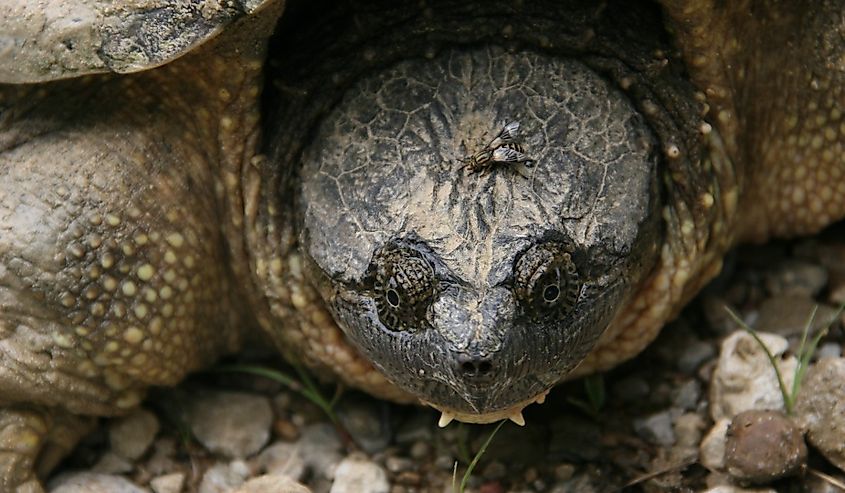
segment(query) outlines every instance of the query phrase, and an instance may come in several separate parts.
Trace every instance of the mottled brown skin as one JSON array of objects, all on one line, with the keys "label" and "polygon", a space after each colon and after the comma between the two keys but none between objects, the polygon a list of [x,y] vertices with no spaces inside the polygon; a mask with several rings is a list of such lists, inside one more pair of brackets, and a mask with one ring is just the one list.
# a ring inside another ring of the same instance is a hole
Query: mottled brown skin
[{"label": "mottled brown skin", "polygon": [[[233,27],[216,40],[160,68],[133,75],[89,77],[60,82],[0,88],[0,436],[0,491],[41,492],[34,468],[48,469],[77,440],[85,416],[119,414],[138,403],[149,385],[170,385],[239,346],[243,328],[258,323],[284,352],[379,396],[406,402],[414,399],[392,385],[347,343],[304,275],[302,260],[293,248],[296,239],[283,226],[278,192],[287,172],[274,167],[259,153],[261,77],[265,43],[280,7],[276,6]],[[832,0],[807,7],[788,2],[666,2],[663,9],[703,105],[697,142],[664,142],[668,166],[686,150],[703,144],[704,154],[689,164],[710,178],[706,182],[689,181],[680,168],[666,177],[668,200],[662,214],[667,235],[656,267],[573,375],[607,368],[638,353],[698,289],[720,270],[723,252],[738,241],[811,233],[845,214],[845,124],[843,2]],[[654,54],[657,65],[667,54]]]}]

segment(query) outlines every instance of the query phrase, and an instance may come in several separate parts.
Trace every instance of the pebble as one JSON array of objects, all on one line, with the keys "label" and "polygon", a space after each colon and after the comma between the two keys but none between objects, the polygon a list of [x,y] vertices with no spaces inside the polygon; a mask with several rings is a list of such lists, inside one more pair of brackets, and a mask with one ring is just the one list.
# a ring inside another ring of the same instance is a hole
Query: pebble
[{"label": "pebble", "polygon": [[181,492],[185,482],[185,475],[179,471],[175,473],[167,474],[153,478],[150,482],[150,486],[154,493],[179,493]]},{"label": "pebble", "polygon": [[416,412],[402,423],[397,430],[395,436],[395,440],[397,444],[405,444],[418,441],[429,442],[433,439],[433,427],[438,418],[432,412],[427,409]]},{"label": "pebble", "polygon": [[242,485],[248,476],[250,471],[247,465],[241,461],[234,461],[231,463],[219,463],[212,466],[206,470],[203,476],[198,489],[198,493],[228,493]]},{"label": "pebble", "polygon": [[676,440],[672,424],[672,414],[670,410],[665,410],[640,419],[635,419],[633,423],[634,429],[639,436],[653,444],[660,445],[666,447],[672,446]]},{"label": "pebble", "polygon": [[576,469],[573,464],[563,463],[556,466],[554,470],[554,474],[556,478],[560,481],[565,481],[572,478],[574,474]]},{"label": "pebble", "polygon": [[454,467],[455,460],[452,456],[446,455],[440,455],[435,458],[434,465],[437,469],[444,471],[452,471]]},{"label": "pebble", "polygon": [[351,455],[340,462],[336,469],[330,493],[388,493],[390,488],[386,473],[381,466],[361,456]]},{"label": "pebble", "polygon": [[402,457],[390,456],[386,458],[384,465],[386,469],[392,473],[397,473],[410,470],[415,467],[415,463],[410,459]]},{"label": "pebble", "polygon": [[421,441],[416,441],[411,447],[409,451],[409,455],[414,459],[421,460],[429,456],[431,452],[431,446],[427,442]]},{"label": "pebble", "polygon": [[826,342],[819,345],[817,351],[816,349],[815,357],[820,360],[826,358],[839,358],[842,354],[842,348],[840,344],[835,342]]},{"label": "pebble", "polygon": [[344,397],[337,407],[337,414],[339,419],[356,444],[370,455],[385,449],[392,439],[391,422],[386,411],[388,407],[382,402],[356,394]]},{"label": "pebble", "polygon": [[677,359],[677,368],[682,372],[688,375],[694,375],[699,366],[712,358],[715,354],[715,349],[711,343],[699,340],[695,340],[687,345],[686,344]]},{"label": "pebble", "polygon": [[335,469],[344,456],[341,454],[342,444],[333,426],[327,423],[317,423],[306,427],[302,430],[301,437],[297,444],[299,448],[299,452],[303,460],[313,473],[324,478],[330,479],[334,477]]},{"label": "pebble", "polygon": [[127,416],[111,421],[109,425],[109,441],[113,452],[129,460],[136,460],[145,453],[153,442],[160,428],[158,418],[152,413],[144,409],[139,408]]},{"label": "pebble", "polygon": [[781,478],[796,474],[806,462],[808,452],[801,432],[790,418],[777,411],[761,410],[749,410],[741,413],[734,417],[727,430],[725,449],[725,468],[730,475],[742,483],[765,484]]},{"label": "pebble", "polygon": [[296,441],[299,437],[299,428],[289,420],[285,419],[276,419],[273,424],[273,429],[278,437],[284,440],[291,441]]},{"label": "pebble", "polygon": [[194,397],[188,415],[188,423],[196,438],[208,449],[229,458],[241,458],[249,456],[257,452],[268,442],[273,418],[271,407],[268,398],[248,393],[210,391],[199,393]]},{"label": "pebble", "polygon": [[239,487],[234,493],[311,493],[310,489],[287,476],[278,474],[272,474],[255,477],[249,480]]},{"label": "pebble", "polygon": [[812,365],[808,370],[800,388],[794,411],[803,428],[807,430],[808,441],[826,458],[840,469],[845,470],[845,358],[825,358]]},{"label": "pebble", "polygon": [[106,451],[91,469],[93,472],[116,475],[128,473],[134,469],[133,464],[124,457],[111,451]]},{"label": "pebble", "polygon": [[147,493],[147,491],[135,485],[125,478],[120,476],[87,472],[79,472],[60,475],[51,481],[49,487],[49,493]]},{"label": "pebble", "polygon": [[299,445],[286,442],[277,442],[262,450],[251,462],[256,470],[276,475],[284,475],[299,481],[302,480],[306,472],[306,465],[301,453]]},{"label": "pebble", "polygon": [[697,380],[693,378],[687,380],[682,384],[671,391],[672,399],[672,405],[677,408],[688,411],[693,410],[697,407],[701,396],[701,386]]},{"label": "pebble", "polygon": [[766,299],[759,308],[759,317],[753,326],[756,330],[781,335],[785,337],[800,336],[806,328],[810,315],[816,310],[811,326],[810,333],[814,333],[826,326],[836,314],[836,310],[826,305],[821,305],[808,296],[790,296],[779,296]]},{"label": "pebble", "polygon": [[767,290],[771,295],[797,295],[811,298],[817,296],[822,289],[828,284],[828,274],[826,269],[819,265],[799,260],[789,260],[780,263],[774,268],[768,271],[764,277],[764,283]]},{"label": "pebble", "polygon": [[703,431],[705,427],[704,420],[701,415],[691,412],[678,416],[674,423],[674,429],[676,440],[676,445],[683,447],[697,447],[701,440]]},{"label": "pebble", "polygon": [[[783,410],[783,399],[775,372],[765,352],[752,336],[743,330],[738,330],[723,341],[718,361],[712,377],[709,391],[711,416],[715,422],[724,417],[730,418],[743,411],[754,409]],[[791,387],[797,361],[795,357],[779,358],[789,346],[786,339],[778,335],[759,332],[758,336],[776,358],[777,364],[787,388]]]},{"label": "pebble", "polygon": [[724,462],[727,430],[731,422],[730,418],[722,418],[716,422],[703,439],[699,447],[699,455],[701,464],[712,472],[720,472],[724,470],[725,464]]}]

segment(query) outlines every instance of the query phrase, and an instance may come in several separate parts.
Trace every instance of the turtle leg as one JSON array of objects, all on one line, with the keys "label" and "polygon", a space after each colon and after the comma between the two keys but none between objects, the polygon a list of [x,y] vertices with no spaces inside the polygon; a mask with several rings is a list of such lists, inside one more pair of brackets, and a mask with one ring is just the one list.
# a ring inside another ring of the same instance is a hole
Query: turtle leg
[{"label": "turtle leg", "polygon": [[78,417],[58,409],[40,410],[18,406],[0,408],[0,491],[19,493],[39,493],[43,491],[38,478],[48,473],[76,444],[79,439],[92,429],[94,419]]},{"label": "turtle leg", "polygon": [[125,413],[142,400],[146,387],[176,384],[187,373],[210,364],[221,354],[238,350],[243,330],[250,326],[248,294],[233,279],[237,270],[244,270],[241,169],[249,167],[257,145],[260,60],[226,52],[218,55],[191,55],[160,68],[131,76],[95,76],[35,86],[0,87],[0,422],[4,423],[0,464],[0,491],[38,491],[33,469],[36,459],[46,469],[75,438],[76,415],[104,416]]}]

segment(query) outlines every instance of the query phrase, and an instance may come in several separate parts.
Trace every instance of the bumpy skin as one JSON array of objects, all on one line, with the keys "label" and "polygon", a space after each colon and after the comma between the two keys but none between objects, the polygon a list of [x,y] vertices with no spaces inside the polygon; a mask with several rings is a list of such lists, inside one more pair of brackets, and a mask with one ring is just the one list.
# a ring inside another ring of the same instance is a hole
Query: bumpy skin
[{"label": "bumpy skin", "polygon": [[[345,115],[355,115],[373,89],[343,95],[359,81],[395,80],[414,58],[424,72],[444,59],[464,60],[472,49],[479,64],[528,56],[574,58],[609,84],[609,101],[626,98],[638,121],[631,135],[647,135],[657,152],[648,156],[647,145],[625,144],[646,156],[633,185],[634,220],[644,226],[593,237],[618,239],[631,255],[611,277],[624,280],[621,301],[605,331],[601,302],[582,308],[599,323],[588,329],[596,345],[570,376],[608,367],[641,351],[663,324],[720,268],[721,254],[737,240],[812,232],[845,214],[843,92],[843,2],[832,0],[805,7],[793,2],[667,2],[662,13],[652,4],[576,2],[424,3],[294,8],[282,19],[265,73],[270,82],[261,100],[265,46],[281,7],[276,3],[231,27],[219,39],[157,69],[130,76],[102,76],[0,89],[0,448],[0,491],[40,491],[32,469],[39,460],[47,468],[81,429],[76,415],[114,415],[137,403],[148,385],[168,385],[239,345],[243,328],[256,324],[275,340],[281,351],[380,396],[403,401],[434,397],[445,411],[502,416],[534,399],[544,386],[515,386],[499,393],[502,404],[422,388],[365,334],[365,307],[353,311],[343,334],[322,299],[341,317],[337,296],[363,296],[369,287],[355,283],[386,244],[412,240],[404,226],[379,224],[380,236],[361,238],[348,256],[333,260],[326,239],[329,214],[308,213],[326,184],[300,173],[301,162],[318,170],[315,159],[336,138],[360,144],[364,162],[382,152],[377,135],[330,130]],[[538,233],[523,226],[514,245],[504,244],[462,264],[449,264],[440,245],[416,231],[428,246],[411,245],[439,274],[458,271],[452,314],[484,303],[473,297],[489,280],[487,274],[508,269]],[[496,203],[497,194],[519,194],[532,182],[505,168],[480,177],[462,175],[456,170],[413,169],[407,179],[455,180],[458,208]],[[422,146],[419,159],[438,154],[442,165],[465,154],[459,140],[472,147],[511,116],[505,96],[492,95],[489,105],[498,112],[479,116],[469,132],[445,125],[433,134],[451,137],[436,148]],[[530,151],[544,156],[561,146],[537,140],[536,120],[520,113]],[[543,218],[583,249],[591,236],[576,234],[575,221],[550,214]],[[533,170],[548,179],[551,203],[571,177],[556,183],[552,172],[569,173],[559,160]],[[452,331],[453,347],[428,340],[448,356],[470,347],[465,333]],[[581,357],[577,349],[561,363],[549,358],[541,368],[556,377]],[[444,356],[428,365],[460,384],[462,377],[449,369],[455,360]],[[359,220],[376,211],[377,200],[339,211]],[[505,349],[494,368],[518,368],[511,349]],[[389,176],[374,167],[365,175],[372,183]],[[382,111],[400,103],[394,94]],[[518,342],[530,348],[532,333]],[[343,174],[326,167],[326,178]],[[496,375],[519,380],[519,372]],[[317,135],[315,148],[303,149]],[[386,196],[396,198],[395,183]]]}]

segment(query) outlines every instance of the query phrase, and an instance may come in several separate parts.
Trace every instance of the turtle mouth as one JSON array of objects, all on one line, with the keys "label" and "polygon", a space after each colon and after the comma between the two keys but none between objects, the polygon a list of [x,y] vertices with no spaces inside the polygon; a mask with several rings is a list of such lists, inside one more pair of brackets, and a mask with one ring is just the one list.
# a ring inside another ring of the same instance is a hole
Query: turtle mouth
[{"label": "turtle mouth", "polygon": [[495,422],[506,419],[511,421],[520,426],[525,426],[525,421],[522,412],[528,405],[535,404],[543,404],[547,396],[551,389],[547,389],[533,397],[515,404],[505,409],[483,413],[469,413],[446,406],[442,406],[420,399],[420,403],[433,408],[440,412],[441,416],[438,422],[438,426],[442,428],[446,426],[454,420],[461,422],[476,424],[483,424]]}]

